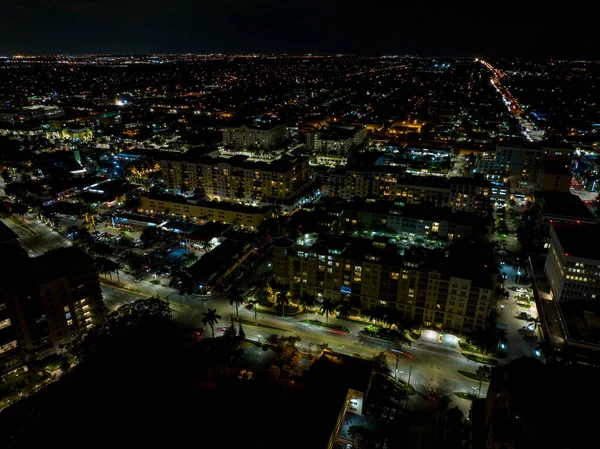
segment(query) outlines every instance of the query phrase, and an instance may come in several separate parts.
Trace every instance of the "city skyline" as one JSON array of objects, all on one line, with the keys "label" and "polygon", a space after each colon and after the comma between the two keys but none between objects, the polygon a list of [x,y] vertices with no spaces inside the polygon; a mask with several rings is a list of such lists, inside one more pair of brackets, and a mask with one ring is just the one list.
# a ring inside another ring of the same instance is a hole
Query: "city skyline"
[{"label": "city skyline", "polygon": [[134,0],[100,2],[91,0],[59,2],[29,0],[6,6],[4,12],[5,23],[0,32],[0,55],[26,54],[149,53],[255,53],[333,54],[338,53],[364,55],[405,54],[429,56],[463,56],[594,59],[599,55],[593,44],[591,20],[573,10],[561,11],[560,15],[551,11],[540,12],[531,8],[510,9],[509,4],[494,14],[476,8],[440,7],[432,10],[420,5],[383,5],[375,1],[368,9],[352,4],[340,9],[333,1],[315,2],[278,2],[267,0],[246,2],[230,0],[213,4],[185,0],[141,2]]}]

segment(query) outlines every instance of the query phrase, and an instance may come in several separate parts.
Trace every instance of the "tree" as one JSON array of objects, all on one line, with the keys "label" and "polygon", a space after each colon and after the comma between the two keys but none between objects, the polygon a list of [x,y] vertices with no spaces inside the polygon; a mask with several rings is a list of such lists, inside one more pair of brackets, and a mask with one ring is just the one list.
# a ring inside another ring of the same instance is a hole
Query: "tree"
[{"label": "tree", "polygon": [[299,302],[306,312],[307,316],[307,320],[309,320],[309,309],[313,308],[315,304],[315,297],[306,292],[304,292],[300,297]]},{"label": "tree", "polygon": [[266,372],[269,379],[274,382],[278,382],[280,378],[281,373],[279,367],[275,365],[272,365]]},{"label": "tree", "polygon": [[289,293],[288,291],[281,291],[277,294],[276,299],[276,305],[277,307],[281,306],[282,310],[282,315],[285,319],[285,307],[290,304]]},{"label": "tree", "polygon": [[343,319],[347,319],[350,317],[351,307],[349,301],[342,301],[339,305],[337,309],[338,315],[339,318]]},{"label": "tree", "polygon": [[216,309],[208,309],[208,311],[202,314],[205,316],[202,318],[202,322],[206,325],[208,325],[211,327],[212,335],[213,339],[214,337],[214,327],[222,317],[216,313]]},{"label": "tree", "polygon": [[25,204],[21,203],[12,203],[10,206],[10,211],[12,215],[15,215],[21,218],[27,213],[29,209]]},{"label": "tree", "polygon": [[284,368],[289,371],[290,375],[296,375],[300,374],[301,370],[301,355],[299,351],[296,347],[292,346],[286,346],[283,350],[280,357],[282,363]]},{"label": "tree", "polygon": [[0,175],[5,183],[7,184],[11,182],[12,178],[8,170],[3,170],[0,174]]},{"label": "tree", "polygon": [[326,325],[328,325],[328,319],[330,314],[335,312],[335,306],[333,302],[330,298],[324,298],[323,303],[320,309],[322,313],[326,314]]},{"label": "tree", "polygon": [[376,306],[368,311],[369,320],[375,322],[379,321],[380,322],[384,320],[386,315],[386,308],[382,306]]},{"label": "tree", "polygon": [[184,266],[188,267],[194,264],[198,259],[198,257],[193,253],[185,253],[179,258]]},{"label": "tree", "polygon": [[235,287],[230,289],[228,297],[231,305],[235,305],[236,311],[236,317],[239,318],[239,305],[243,303],[243,298],[241,295],[240,291],[236,288]]},{"label": "tree", "polygon": [[480,380],[487,381],[490,379],[491,375],[491,369],[490,367],[486,365],[481,365],[483,366],[479,366],[476,370],[477,375],[479,376]]},{"label": "tree", "polygon": [[373,368],[376,373],[381,374],[385,376],[389,376],[391,372],[387,359],[387,356],[383,350],[373,357]]},{"label": "tree", "polygon": [[77,229],[74,235],[73,240],[75,244],[83,248],[88,249],[93,244],[94,240],[91,235],[88,228],[82,226]]},{"label": "tree", "polygon": [[202,249],[206,252],[210,252],[213,248],[213,244],[209,241],[205,241],[201,243],[201,245]]},{"label": "tree", "polygon": [[254,323],[257,324],[257,307],[259,303],[259,300],[255,298],[248,301],[251,305],[254,312]]},{"label": "tree", "polygon": [[227,328],[223,335],[225,338],[234,339],[237,335],[236,329],[233,322],[232,322],[231,326]]}]

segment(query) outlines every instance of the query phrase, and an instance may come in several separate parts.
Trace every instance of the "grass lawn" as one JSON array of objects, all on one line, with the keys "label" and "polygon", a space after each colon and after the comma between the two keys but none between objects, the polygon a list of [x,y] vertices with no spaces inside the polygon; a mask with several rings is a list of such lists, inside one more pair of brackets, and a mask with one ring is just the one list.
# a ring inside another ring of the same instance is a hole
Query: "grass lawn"
[{"label": "grass lawn", "polygon": [[477,399],[477,396],[471,393],[459,392],[455,392],[454,395],[460,398],[469,400],[473,401],[471,400]]},{"label": "grass lawn", "polygon": [[479,363],[495,366],[498,365],[498,361],[494,359],[488,358],[490,357],[482,358],[484,357],[478,355],[468,354],[463,352],[462,355],[469,359]]},{"label": "grass lawn", "polygon": [[259,320],[257,324],[256,324],[251,320],[242,319],[240,320],[243,325],[249,325],[264,328],[276,330],[287,331],[289,330],[285,329],[267,324],[261,323]]},{"label": "grass lawn", "polygon": [[[481,380],[479,376],[475,373],[467,371],[461,370],[457,370],[458,373],[463,376],[475,381],[479,381]],[[483,380],[481,381],[485,382],[487,382],[489,381]]]},{"label": "grass lawn", "polygon": [[0,400],[0,407],[3,407],[16,400],[32,391],[51,379],[51,377],[46,373],[38,374],[42,371],[31,371],[25,372],[22,370],[18,370],[18,371],[5,377],[5,381],[2,386],[2,397]]},{"label": "grass lawn", "polygon": [[478,349],[474,346],[467,342],[462,340],[460,340],[459,343],[461,350],[471,352],[478,352]]}]

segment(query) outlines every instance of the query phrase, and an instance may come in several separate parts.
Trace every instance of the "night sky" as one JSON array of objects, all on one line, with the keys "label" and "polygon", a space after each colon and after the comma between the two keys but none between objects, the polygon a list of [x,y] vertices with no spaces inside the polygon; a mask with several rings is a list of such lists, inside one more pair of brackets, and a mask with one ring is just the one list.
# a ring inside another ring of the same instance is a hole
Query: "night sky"
[{"label": "night sky", "polygon": [[517,8],[514,2],[479,2],[479,7],[465,8],[457,0],[439,8],[436,2],[367,1],[290,0],[15,0],[3,3],[0,12],[0,55],[64,53],[208,53],[257,52],[385,54],[412,54],[462,56],[588,58],[599,58],[594,11],[577,8],[572,1],[568,11],[563,3],[554,11],[548,2],[546,9]]}]

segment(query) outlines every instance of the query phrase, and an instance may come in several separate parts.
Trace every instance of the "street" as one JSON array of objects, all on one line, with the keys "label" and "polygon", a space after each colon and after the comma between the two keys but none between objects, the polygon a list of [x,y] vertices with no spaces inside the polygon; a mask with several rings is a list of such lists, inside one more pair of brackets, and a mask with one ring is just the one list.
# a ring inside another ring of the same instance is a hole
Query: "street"
[{"label": "street", "polygon": [[[258,324],[271,326],[267,328],[248,324],[254,322],[254,313],[240,306],[239,313],[247,338],[257,341],[262,341],[271,334],[301,337],[300,348],[307,352],[310,346],[313,352],[318,344],[327,343],[332,350],[369,359],[382,350],[386,352],[393,374],[396,366],[396,354],[391,350],[400,348],[397,344],[365,336],[359,332],[365,328],[364,324],[347,321],[343,323],[351,330],[348,334],[301,322],[306,316],[305,312],[293,317],[282,318],[266,314],[258,314]],[[229,326],[236,310],[225,297],[182,296],[168,286],[168,279],[159,277],[160,285],[150,283],[154,276],[148,275],[141,282],[136,282],[133,276],[119,271],[118,282],[116,273],[101,286],[105,303],[111,311],[128,302],[145,297],[157,296],[170,302],[174,318],[190,328],[204,328],[204,336],[211,336],[211,330],[202,324],[203,313],[213,307],[222,318],[216,328]],[[457,369],[474,372],[480,364],[465,358],[457,348],[428,341],[422,338],[404,349],[414,357],[398,356],[398,376],[406,381],[411,370],[411,383],[419,392],[426,393],[429,386],[433,386],[441,394],[451,394],[456,391],[473,393],[480,383],[464,377],[457,373]],[[33,255],[40,255],[49,249],[71,245],[69,240],[47,226],[35,220],[28,219],[23,224],[9,220],[4,221],[20,236],[19,241]],[[487,384],[483,383],[480,394],[485,395],[487,391]],[[223,333],[216,330],[215,335]]]}]

